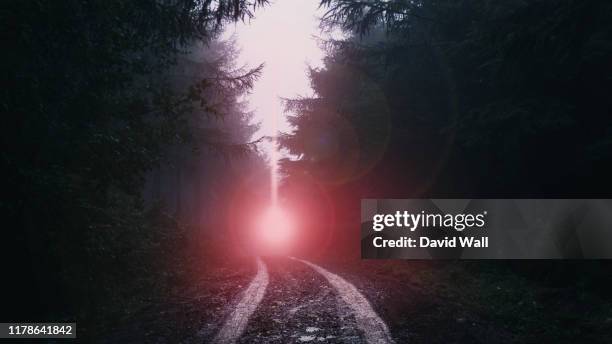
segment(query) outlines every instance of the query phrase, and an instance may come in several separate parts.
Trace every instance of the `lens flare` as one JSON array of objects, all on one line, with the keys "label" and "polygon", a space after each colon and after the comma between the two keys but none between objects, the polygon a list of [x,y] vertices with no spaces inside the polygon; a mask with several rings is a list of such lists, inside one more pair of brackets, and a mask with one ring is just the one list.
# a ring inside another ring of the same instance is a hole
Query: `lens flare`
[{"label": "lens flare", "polygon": [[265,210],[258,222],[257,231],[257,238],[259,242],[259,248],[262,253],[273,254],[282,254],[287,253],[295,234],[295,223],[291,216],[283,209],[277,206],[272,206]]}]

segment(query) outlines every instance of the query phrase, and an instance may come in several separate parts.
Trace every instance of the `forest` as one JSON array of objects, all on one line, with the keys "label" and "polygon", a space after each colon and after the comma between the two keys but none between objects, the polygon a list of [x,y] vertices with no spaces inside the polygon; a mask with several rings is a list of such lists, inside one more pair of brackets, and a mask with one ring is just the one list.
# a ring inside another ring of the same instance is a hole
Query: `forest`
[{"label": "forest", "polygon": [[[2,107],[7,120],[3,137],[2,168],[5,173],[2,206],[4,223],[3,248],[6,277],[4,287],[8,300],[2,304],[4,321],[26,320],[31,321],[81,319],[83,324],[105,323],[163,295],[182,273],[188,259],[198,248],[188,246],[203,225],[210,226],[221,220],[213,215],[242,168],[265,171],[265,163],[250,140],[256,128],[241,98],[252,87],[263,66],[236,66],[234,42],[221,40],[219,30],[226,23],[251,17],[254,9],[266,3],[241,1],[119,1],[11,1],[2,5],[3,34],[9,37],[3,67],[7,84],[2,93]],[[207,215],[195,211],[198,206],[207,210]]]},{"label": "forest", "polygon": [[[268,201],[270,165],[259,144],[274,139],[286,153],[280,163],[280,192],[283,202],[310,215],[302,221],[306,233],[295,254],[342,262],[359,259],[359,236],[349,234],[359,227],[360,198],[608,198],[612,193],[612,1],[549,0],[525,1],[463,0],[319,0],[321,32],[342,31],[340,37],[319,39],[325,54],[323,66],[305,69],[314,93],[282,99],[292,129],[275,137],[257,137],[258,124],[248,105],[248,96],[267,65],[239,65],[237,42],[222,35],[225,26],[257,19],[257,13],[276,4],[267,0],[106,0],[4,1],[0,11],[4,48],[1,106],[4,117],[0,166],[3,176],[2,211],[3,293],[1,321],[77,321],[82,342],[190,342],[198,329],[186,319],[199,311],[213,312],[249,282],[241,276],[252,272],[244,257],[226,249],[241,221],[255,212],[255,205]],[[548,341],[565,342],[603,342],[612,335],[609,260],[576,261],[416,262],[413,268],[448,298],[456,297],[454,280],[468,280],[488,298],[494,288],[549,291],[536,314],[514,301],[531,293],[508,294],[491,302],[499,307],[492,312],[481,298],[469,299],[471,307],[495,324],[510,323],[504,330],[513,333],[500,342]],[[201,276],[211,301],[196,304],[204,310],[182,308],[184,294]],[[408,274],[400,261],[368,268],[398,275]],[[240,280],[223,292],[224,272]],[[212,313],[197,316],[204,323]],[[559,319],[561,311],[574,314]],[[214,330],[204,326],[206,337]],[[423,319],[433,324],[443,319]]]}]

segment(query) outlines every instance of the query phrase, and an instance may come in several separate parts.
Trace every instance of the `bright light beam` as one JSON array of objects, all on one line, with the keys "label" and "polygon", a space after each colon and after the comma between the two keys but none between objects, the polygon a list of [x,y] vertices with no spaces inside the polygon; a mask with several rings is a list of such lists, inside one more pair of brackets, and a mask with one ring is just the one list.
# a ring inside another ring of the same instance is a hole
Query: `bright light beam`
[{"label": "bright light beam", "polygon": [[[294,230],[288,215],[279,206],[279,163],[282,153],[279,149],[277,137],[280,132],[289,132],[291,128],[283,112],[279,97],[310,96],[312,92],[306,66],[323,67],[324,52],[313,37],[321,35],[318,18],[323,14],[316,1],[308,0],[293,0],[291,1],[279,1],[257,11],[255,20],[243,22],[228,27],[224,37],[228,38],[234,33],[241,50],[238,64],[255,65],[265,61],[265,70],[253,89],[249,97],[249,104],[262,124],[257,136],[269,136],[273,139],[262,144],[262,149],[269,158],[270,170],[269,194],[270,210],[264,210],[260,223],[255,224],[257,241],[277,249],[280,244],[290,246],[289,238],[294,237]],[[276,37],[273,39],[262,39],[262,37]]]},{"label": "bright light beam", "polygon": [[270,154],[270,179],[271,207],[278,207],[278,168],[279,152],[277,140],[278,132],[278,115],[276,112],[273,116],[272,122],[274,135],[272,142],[272,148]]},{"label": "bright light beam", "polygon": [[259,245],[259,248],[266,253],[275,254],[280,254],[287,253],[291,243],[295,236],[295,223],[289,214],[281,208],[277,206],[270,206],[262,215],[258,222],[257,229]]}]

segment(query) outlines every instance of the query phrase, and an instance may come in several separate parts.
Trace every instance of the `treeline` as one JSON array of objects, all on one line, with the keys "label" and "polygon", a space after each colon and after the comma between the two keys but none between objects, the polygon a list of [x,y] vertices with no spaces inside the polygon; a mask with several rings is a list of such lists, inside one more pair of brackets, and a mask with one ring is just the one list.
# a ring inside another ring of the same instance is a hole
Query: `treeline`
[{"label": "treeline", "polygon": [[[281,163],[285,174],[284,191],[312,201],[310,207],[323,218],[333,217],[336,224],[317,236],[344,241],[345,251],[334,248],[332,255],[359,258],[360,243],[355,231],[359,226],[360,198],[608,198],[612,193],[610,178],[612,174],[612,39],[612,2],[571,0],[529,1],[446,0],[439,1],[377,0],[370,1],[323,0],[323,27],[343,30],[344,38],[323,41],[327,54],[323,68],[311,69],[309,73],[315,96],[286,100],[295,130],[282,138],[282,143],[293,155]],[[511,261],[468,264],[476,276],[485,269],[507,271],[533,279],[541,286],[567,287],[569,298],[560,302],[567,305],[592,292],[609,299],[604,289],[612,285],[609,263],[604,261]],[[323,245],[315,235],[311,246]],[[319,187],[301,188],[305,182]]]},{"label": "treeline", "polygon": [[[8,301],[2,303],[2,321],[78,321],[81,339],[93,334],[93,327],[129,312],[143,298],[164,291],[167,275],[177,268],[166,262],[183,254],[183,244],[188,241],[178,206],[183,196],[176,190],[172,200],[162,191],[181,187],[181,183],[169,184],[157,171],[164,167],[166,175],[181,176],[189,165],[198,164],[198,171],[207,171],[207,162],[231,159],[253,152],[255,146],[249,142],[255,129],[251,117],[241,99],[261,72],[261,66],[253,69],[235,67],[235,49],[230,42],[221,42],[218,37],[224,24],[253,17],[254,10],[268,2],[264,0],[170,1],[75,0],[71,1],[8,1],[2,5],[3,59],[3,89],[0,103],[4,117],[1,166],[4,175],[1,207],[3,215],[3,285]],[[228,169],[205,176],[211,179],[231,176]],[[191,174],[191,183],[205,177]],[[145,180],[149,180],[149,194],[145,195]],[[205,180],[200,191],[213,182]],[[262,166],[254,156],[251,161]]]},{"label": "treeline", "polygon": [[[311,84],[317,96],[287,100],[295,131],[284,136],[283,145],[299,158],[284,161],[288,185],[305,175],[312,176],[329,187],[329,193],[344,200],[336,203],[345,205],[358,198],[427,197],[473,198],[604,197],[612,191],[610,184],[612,149],[612,24],[609,19],[612,9],[610,1],[497,1],[475,0],[453,1],[370,1],[324,0],[323,27],[344,31],[345,38],[321,42],[328,48],[324,68],[310,70]],[[351,202],[352,210],[360,205]]]}]

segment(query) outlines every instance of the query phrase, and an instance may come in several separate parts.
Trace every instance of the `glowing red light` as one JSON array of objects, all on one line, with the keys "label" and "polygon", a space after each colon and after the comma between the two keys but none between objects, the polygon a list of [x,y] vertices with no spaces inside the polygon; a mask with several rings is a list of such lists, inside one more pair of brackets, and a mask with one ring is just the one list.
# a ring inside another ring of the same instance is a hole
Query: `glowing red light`
[{"label": "glowing red light", "polygon": [[267,253],[285,253],[294,237],[295,233],[295,225],[290,215],[284,210],[277,206],[271,206],[263,213],[257,225],[257,235],[261,248]]}]

